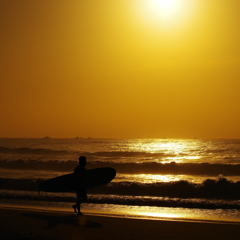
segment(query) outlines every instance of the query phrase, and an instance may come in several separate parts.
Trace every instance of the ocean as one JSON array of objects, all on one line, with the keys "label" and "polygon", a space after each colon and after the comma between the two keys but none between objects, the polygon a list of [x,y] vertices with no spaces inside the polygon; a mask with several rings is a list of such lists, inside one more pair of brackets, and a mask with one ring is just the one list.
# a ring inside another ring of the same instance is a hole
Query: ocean
[{"label": "ocean", "polygon": [[184,220],[240,222],[240,140],[221,139],[217,140],[189,139],[116,139],[68,138],[64,139],[44,138],[40,139],[28,138],[0,138],[0,205],[38,208],[47,211],[51,209],[62,211],[72,211],[71,207],[76,200],[75,193],[50,193],[38,192],[38,187],[41,182],[54,177],[73,172],[74,168],[78,165],[78,156],[87,156],[87,169],[102,167],[114,167],[117,172],[116,178],[109,184],[88,190],[89,201],[83,204],[82,211],[91,214],[116,215],[124,217],[133,217]]}]

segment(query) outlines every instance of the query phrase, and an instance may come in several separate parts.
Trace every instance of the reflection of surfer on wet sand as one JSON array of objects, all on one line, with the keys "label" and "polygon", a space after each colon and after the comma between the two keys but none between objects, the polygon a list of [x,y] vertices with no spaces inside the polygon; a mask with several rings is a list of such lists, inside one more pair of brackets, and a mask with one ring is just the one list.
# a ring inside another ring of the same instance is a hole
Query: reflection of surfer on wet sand
[{"label": "reflection of surfer on wet sand", "polygon": [[84,156],[80,156],[79,159],[79,165],[75,168],[74,173],[75,188],[77,197],[77,201],[75,205],[72,206],[75,212],[79,214],[77,215],[82,215],[82,212],[80,211],[80,207],[82,203],[87,201],[87,195],[85,186],[85,182],[86,168],[85,169],[86,163],[86,157]]}]

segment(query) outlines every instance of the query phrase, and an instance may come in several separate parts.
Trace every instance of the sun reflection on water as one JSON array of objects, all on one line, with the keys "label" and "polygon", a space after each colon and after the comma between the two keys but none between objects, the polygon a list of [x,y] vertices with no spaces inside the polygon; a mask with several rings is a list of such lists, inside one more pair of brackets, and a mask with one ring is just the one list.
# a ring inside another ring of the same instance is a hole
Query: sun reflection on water
[{"label": "sun reflection on water", "polygon": [[132,182],[145,183],[143,184],[149,183],[168,182],[180,181],[183,180],[196,183],[200,183],[206,179],[206,177],[204,176],[181,175],[167,174],[166,175],[162,174],[118,174],[116,179],[114,179],[114,182],[128,181]]},{"label": "sun reflection on water", "polygon": [[180,215],[172,213],[162,212],[155,212],[149,211],[147,207],[146,206],[146,211],[143,210],[140,215],[148,217],[161,218],[179,218],[180,216]]},{"label": "sun reflection on water", "polygon": [[185,151],[188,147],[192,145],[192,141],[189,142],[189,140],[185,140],[177,139],[179,140],[171,139],[147,139],[149,140],[143,139],[138,139],[140,140],[136,140],[134,144],[131,146],[137,150],[141,150],[141,149],[147,152],[151,152],[154,153],[159,151],[159,150],[179,152],[184,150]]},{"label": "sun reflection on water", "polygon": [[[132,142],[128,149],[128,151],[139,153],[149,153],[153,156],[146,156],[145,162],[150,160],[153,162],[167,163],[174,162],[179,163],[192,162],[192,160],[199,161],[202,157],[202,144],[203,144],[200,140],[180,139],[136,139],[136,141]],[[144,161],[143,157],[140,161]]]},{"label": "sun reflection on water", "polygon": [[185,156],[183,157],[177,156],[175,157],[166,157],[164,161],[161,161],[161,163],[167,163],[171,162],[180,163],[186,162],[186,160],[196,160],[202,158],[199,156]]},{"label": "sun reflection on water", "polygon": [[138,182],[145,183],[161,182],[165,182],[178,181],[182,179],[183,178],[184,178],[183,176],[179,175],[169,175],[153,174],[139,174],[138,176],[134,176],[134,177],[139,179],[136,179]]}]

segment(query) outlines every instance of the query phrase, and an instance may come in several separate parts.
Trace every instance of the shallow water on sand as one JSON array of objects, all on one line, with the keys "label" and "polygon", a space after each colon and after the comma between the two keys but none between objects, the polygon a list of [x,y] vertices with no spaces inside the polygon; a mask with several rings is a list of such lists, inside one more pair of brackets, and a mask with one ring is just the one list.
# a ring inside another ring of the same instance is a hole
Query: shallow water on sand
[{"label": "shallow water on sand", "polygon": [[[125,206],[121,205],[101,204],[84,204],[82,207],[82,211],[84,215],[95,215],[111,217],[129,218],[142,219],[163,220],[174,221],[190,221],[211,222],[234,223],[240,223],[240,210],[225,210],[221,209],[211,210],[194,209],[178,208],[157,207],[141,206]],[[53,203],[48,203],[40,201],[11,201],[11,204],[7,201],[0,199],[0,207],[14,209],[14,208],[23,209],[29,209],[34,211],[55,212],[63,212],[71,214],[75,214],[72,209],[71,204],[63,202]]]}]

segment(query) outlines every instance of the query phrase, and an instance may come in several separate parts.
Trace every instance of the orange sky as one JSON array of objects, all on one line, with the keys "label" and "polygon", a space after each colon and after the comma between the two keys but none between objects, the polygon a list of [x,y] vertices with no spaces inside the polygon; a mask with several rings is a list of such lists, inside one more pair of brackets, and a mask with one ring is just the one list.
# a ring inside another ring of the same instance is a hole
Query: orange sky
[{"label": "orange sky", "polygon": [[1,119],[0,130],[0,137],[43,137],[47,135],[54,137],[78,137],[153,138],[163,137],[176,138],[240,138],[240,112],[239,108],[240,98],[240,33],[239,29],[240,17],[240,0],[179,0],[163,11],[157,0],[91,0],[86,1],[72,0],[8,0],[0,2],[0,79],[1,83],[0,94]]}]

